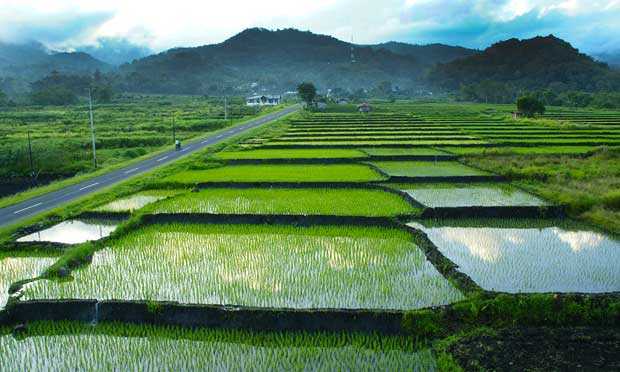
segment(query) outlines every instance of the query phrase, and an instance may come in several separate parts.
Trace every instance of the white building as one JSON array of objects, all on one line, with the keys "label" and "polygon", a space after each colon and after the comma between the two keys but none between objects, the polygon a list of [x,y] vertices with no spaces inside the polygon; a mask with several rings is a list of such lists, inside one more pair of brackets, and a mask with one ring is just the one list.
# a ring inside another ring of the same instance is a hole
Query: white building
[{"label": "white building", "polygon": [[271,106],[280,104],[281,100],[281,96],[277,95],[254,95],[256,96],[246,97],[246,106]]}]

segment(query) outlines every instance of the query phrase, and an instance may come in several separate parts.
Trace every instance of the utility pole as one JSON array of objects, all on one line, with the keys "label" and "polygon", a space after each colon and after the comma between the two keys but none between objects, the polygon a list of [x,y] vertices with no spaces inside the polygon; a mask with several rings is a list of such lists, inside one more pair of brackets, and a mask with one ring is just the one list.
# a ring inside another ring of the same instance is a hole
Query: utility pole
[{"label": "utility pole", "polygon": [[173,143],[176,144],[176,140],[175,123],[175,114],[173,111],[172,116],[172,127]]},{"label": "utility pole", "polygon": [[92,146],[93,155],[94,167],[97,168],[96,147],[95,133],[93,117],[92,100],[92,90],[93,89],[89,88],[89,110],[90,126],[91,130]]},{"label": "utility pole", "polygon": [[28,126],[27,136],[28,138],[28,150],[29,154],[30,172],[32,184],[33,186],[37,183],[36,182],[33,159],[31,141],[30,130]]},{"label": "utility pole", "polygon": [[228,113],[227,100],[227,96],[225,96],[224,99],[224,120],[227,121],[228,117]]}]

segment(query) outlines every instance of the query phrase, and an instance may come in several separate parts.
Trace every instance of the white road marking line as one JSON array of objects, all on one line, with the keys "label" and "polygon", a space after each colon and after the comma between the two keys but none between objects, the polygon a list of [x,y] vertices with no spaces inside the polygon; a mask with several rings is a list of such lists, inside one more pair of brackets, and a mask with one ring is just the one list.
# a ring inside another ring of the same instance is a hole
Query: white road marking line
[{"label": "white road marking line", "polygon": [[200,143],[204,144],[207,143],[209,140],[205,140]]},{"label": "white road marking line", "polygon": [[79,188],[79,191],[81,191],[89,188],[99,184],[99,182],[95,182],[95,183],[85,186],[81,188]]},{"label": "white road marking line", "polygon": [[160,162],[168,158],[170,156],[165,156],[159,159],[157,159],[157,162]]},{"label": "white road marking line", "polygon": [[24,208],[14,212],[14,214],[18,214],[26,210],[33,208],[42,204],[42,202],[40,202],[35,204],[34,204],[30,206]]},{"label": "white road marking line", "polygon": [[133,172],[139,169],[139,167],[138,167],[131,169],[124,172],[124,174],[128,174]]},{"label": "white road marking line", "polygon": [[184,152],[190,149],[192,147],[186,147],[182,149],[181,152]]},{"label": "white road marking line", "polygon": [[216,138],[220,138],[224,136],[221,134],[219,135],[217,135]]}]

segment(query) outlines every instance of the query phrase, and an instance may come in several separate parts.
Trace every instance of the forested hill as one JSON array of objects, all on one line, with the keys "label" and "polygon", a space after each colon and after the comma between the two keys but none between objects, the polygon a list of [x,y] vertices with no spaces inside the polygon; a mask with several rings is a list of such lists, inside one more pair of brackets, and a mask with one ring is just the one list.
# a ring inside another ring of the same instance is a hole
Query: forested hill
[{"label": "forested hill", "polygon": [[546,37],[537,37],[525,40],[511,39],[497,43],[478,54],[436,66],[429,75],[429,82],[437,86],[452,90],[457,89],[463,85],[474,84],[486,81],[506,83],[517,89],[583,90],[587,91],[612,90],[620,88],[620,77],[616,72],[612,72],[606,64],[594,61],[591,57],[581,53],[566,42],[551,35]]},{"label": "forested hill", "polygon": [[479,53],[479,50],[465,48],[458,46],[452,46],[441,44],[437,44],[417,45],[400,42],[390,41],[390,42],[373,45],[372,47],[377,49],[383,48],[397,54],[413,56],[415,58],[421,63],[427,65],[432,66],[438,63],[446,63],[458,59],[470,56]]},{"label": "forested hill", "polygon": [[42,44],[34,42],[23,44],[0,43],[0,89],[11,95],[28,92],[31,83],[45,77],[54,71],[65,74],[78,75],[89,75],[98,70],[102,72],[110,71],[112,67],[86,53],[78,52],[55,52],[47,50]]},{"label": "forested hill", "polygon": [[351,44],[326,36],[290,29],[273,31],[255,28],[246,30],[219,44],[190,48],[174,49],[121,66],[121,73],[126,74],[124,89],[132,91],[182,93],[194,93],[213,92],[224,87],[247,91],[252,83],[257,83],[260,87],[275,91],[292,90],[300,81],[312,81],[320,88],[343,88],[347,89],[370,88],[383,81],[390,81],[394,86],[411,87],[423,73],[422,66],[414,57],[397,54],[385,49],[357,46],[353,47],[354,63],[351,58]]}]

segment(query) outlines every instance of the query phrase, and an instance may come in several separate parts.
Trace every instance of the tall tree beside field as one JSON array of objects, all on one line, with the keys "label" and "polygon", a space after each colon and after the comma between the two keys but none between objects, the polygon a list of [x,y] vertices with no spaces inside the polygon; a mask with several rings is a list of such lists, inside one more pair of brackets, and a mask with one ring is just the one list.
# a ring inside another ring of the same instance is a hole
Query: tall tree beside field
[{"label": "tall tree beside field", "polygon": [[309,105],[311,105],[313,101],[316,96],[316,88],[313,83],[307,82],[303,82],[297,88],[300,98]]},{"label": "tall tree beside field", "polygon": [[521,112],[528,117],[532,117],[536,114],[544,114],[545,110],[545,106],[541,102],[535,98],[531,96],[521,96],[517,101],[517,109]]}]

